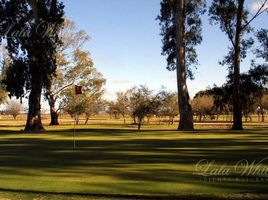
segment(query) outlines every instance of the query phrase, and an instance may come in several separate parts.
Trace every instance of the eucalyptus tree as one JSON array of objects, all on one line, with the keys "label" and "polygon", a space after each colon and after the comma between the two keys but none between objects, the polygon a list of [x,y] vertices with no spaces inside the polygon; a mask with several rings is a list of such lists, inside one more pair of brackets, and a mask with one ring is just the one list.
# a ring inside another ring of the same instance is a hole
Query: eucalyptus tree
[{"label": "eucalyptus tree", "polygon": [[[79,85],[83,88],[83,92],[85,97],[81,99],[79,95],[74,95],[74,84],[67,85],[58,90],[54,93],[48,94],[48,96],[50,107],[50,111],[54,110],[56,112],[51,112],[51,120],[51,125],[59,125],[57,124],[52,124],[54,122],[58,122],[58,117],[60,112],[65,109],[66,106],[70,105],[70,100],[73,101],[73,104],[76,104],[76,100],[78,99],[78,105],[80,101],[84,104],[83,106],[84,109],[87,106],[91,107],[98,102],[99,98],[103,95],[103,87],[106,81],[101,73],[97,71],[97,69],[90,65],[91,62],[89,58],[89,54],[86,52],[77,50],[74,54],[74,60],[72,69],[69,73],[65,75],[65,77],[74,76],[68,81],[76,81],[75,83]],[[87,109],[87,112],[83,109],[83,114],[90,116],[91,109]],[[55,102],[58,104],[56,109]],[[55,85],[54,89],[55,88],[59,85]],[[92,105],[90,106],[90,102]]]},{"label": "eucalyptus tree", "polygon": [[89,52],[83,50],[84,44],[89,40],[89,36],[85,32],[81,30],[77,30],[74,22],[70,20],[65,19],[63,27],[60,33],[60,37],[62,41],[61,45],[57,46],[56,61],[57,68],[56,71],[56,76],[52,78],[52,83],[46,89],[45,97],[48,101],[50,109],[50,113],[51,117],[50,125],[59,125],[58,118],[60,112],[61,112],[63,104],[61,96],[64,91],[73,85],[80,80],[86,78],[92,71],[94,69],[92,60],[91,60]]},{"label": "eucalyptus tree", "polygon": [[205,4],[203,0],[161,0],[161,9],[160,14],[157,18],[160,22],[163,47],[162,48],[162,54],[166,56],[167,64],[167,69],[171,71],[176,70],[177,81],[178,99],[180,118],[178,129],[187,130],[193,130],[193,117],[192,108],[190,104],[190,99],[186,81],[188,77],[192,79],[193,75],[191,67],[196,67],[198,64],[197,53],[195,47],[196,45],[201,43],[202,39],[201,32],[201,26],[202,24],[200,16],[204,13]]},{"label": "eucalyptus tree", "polygon": [[251,15],[250,11],[246,8],[245,4],[245,0],[213,0],[211,6],[209,10],[210,19],[211,23],[215,24],[219,24],[220,28],[227,36],[231,44],[229,48],[230,50],[228,54],[221,63],[221,64],[229,66],[230,75],[232,76],[232,88],[233,120],[233,124],[232,129],[237,130],[243,129],[242,118],[241,96],[240,79],[240,66],[241,60],[245,58],[247,54],[247,49],[253,45],[253,39],[249,37],[247,39],[245,36],[252,31],[252,27],[250,25],[257,17],[268,10],[268,5],[267,7],[268,0],[256,1],[259,6],[255,14]]},{"label": "eucalyptus tree", "polygon": [[17,0],[9,1],[3,0],[0,2],[1,18],[1,28],[5,34],[1,37],[7,40],[7,48],[11,59],[11,63],[6,71],[5,78],[3,81],[10,96],[14,96],[20,98],[28,96],[28,107],[29,105],[27,120],[25,128],[26,131],[38,131],[44,129],[42,124],[41,115],[41,97],[42,89],[49,87],[56,71],[56,51],[57,47],[61,42],[59,38],[59,31],[61,28],[64,21],[63,17],[64,13],[64,4],[58,0]]}]

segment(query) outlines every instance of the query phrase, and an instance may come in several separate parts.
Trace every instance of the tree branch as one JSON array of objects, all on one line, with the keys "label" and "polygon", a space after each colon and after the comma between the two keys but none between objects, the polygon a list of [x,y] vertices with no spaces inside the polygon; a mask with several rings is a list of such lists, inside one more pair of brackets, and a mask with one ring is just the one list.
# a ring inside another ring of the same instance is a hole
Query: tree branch
[{"label": "tree branch", "polygon": [[35,23],[38,23],[39,20],[38,17],[39,19],[38,14],[38,8],[37,4],[38,0],[28,0],[29,3],[32,8],[35,21]]},{"label": "tree branch", "polygon": [[57,7],[57,0],[52,0],[52,1],[50,9],[50,16],[54,17],[55,15],[55,14]]},{"label": "tree branch", "polygon": [[231,29],[228,25],[224,19],[223,22],[224,20],[224,25],[226,29],[226,34],[227,32],[228,37],[231,42],[234,48],[235,46],[235,44]]},{"label": "tree branch", "polygon": [[52,96],[53,94],[53,96],[58,94],[67,88],[74,84],[74,82],[72,82],[62,87],[58,90],[51,94]]},{"label": "tree branch", "polygon": [[254,19],[255,19],[263,13],[267,11],[268,11],[268,6],[266,9],[265,6],[268,5],[268,0],[265,0],[261,5],[260,7],[253,17],[247,22],[246,23],[242,28],[243,31]]}]

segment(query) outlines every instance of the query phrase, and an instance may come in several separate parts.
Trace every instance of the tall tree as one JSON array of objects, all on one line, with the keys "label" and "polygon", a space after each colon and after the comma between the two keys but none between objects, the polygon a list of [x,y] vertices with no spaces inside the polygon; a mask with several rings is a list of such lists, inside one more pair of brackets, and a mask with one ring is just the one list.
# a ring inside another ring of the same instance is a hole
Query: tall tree
[{"label": "tall tree", "polygon": [[[90,72],[93,65],[92,61],[89,57],[89,52],[83,51],[82,47],[85,42],[89,40],[89,36],[83,31],[77,31],[76,27],[74,22],[67,19],[65,19],[63,27],[61,31],[60,38],[63,43],[57,46],[56,61],[57,68],[56,71],[56,76],[54,76],[52,80],[52,84],[48,85],[46,91],[45,96],[48,101],[50,109],[50,113],[51,117],[50,125],[59,125],[58,117],[63,105],[60,100],[62,92],[63,92],[74,84],[77,80],[85,78]],[[57,108],[56,109],[56,104],[59,104]],[[86,70],[89,73],[85,73]]]},{"label": "tall tree", "polygon": [[[54,97],[55,103],[57,100],[58,106],[54,115],[50,117],[57,117],[55,118],[58,122],[58,116],[60,112],[68,107],[75,108],[74,104],[76,105],[85,104],[81,106],[84,108],[88,106],[89,107],[93,107],[93,103],[94,104],[101,102],[100,99],[103,93],[103,86],[106,81],[103,77],[101,73],[96,70],[97,69],[88,64],[89,58],[87,52],[79,51],[75,53],[74,66],[74,73],[77,73],[77,77],[82,77],[75,82],[81,86],[82,86],[84,95],[78,96],[74,94],[73,85],[70,88],[69,86],[63,89],[58,93],[53,94],[48,96],[50,102]],[[81,113],[85,115],[90,114],[91,110],[85,111],[85,108]],[[56,108],[50,106],[50,108]],[[92,101],[92,105],[90,105]],[[97,104],[95,107],[97,108]]]},{"label": "tall tree", "polygon": [[233,124],[232,129],[237,130],[243,130],[242,120],[242,116],[240,84],[240,63],[242,59],[246,57],[247,48],[253,45],[252,39],[245,39],[244,36],[252,30],[250,26],[251,22],[255,19],[260,15],[268,10],[267,4],[268,0],[259,1],[259,7],[254,15],[250,18],[250,13],[245,7],[245,0],[214,0],[209,10],[210,17],[211,23],[218,24],[220,25],[220,29],[227,35],[231,43],[230,51],[222,64],[228,64],[230,68],[230,74],[232,74],[232,82],[233,80],[232,88],[233,92],[232,96],[233,104]]},{"label": "tall tree", "polygon": [[5,103],[6,103],[7,97],[7,93],[3,84],[2,85],[2,81],[4,78],[5,70],[8,65],[9,65],[10,59],[7,53],[6,49],[6,45],[1,45],[1,41],[0,43],[1,47],[0,48],[0,104]]},{"label": "tall tree", "polygon": [[[64,7],[63,3],[56,0],[20,0],[6,1],[2,0],[0,6],[3,12],[4,18],[2,24],[6,31],[7,46],[12,62],[8,68],[4,82],[10,95],[19,98],[25,97],[30,91],[28,105],[29,106],[27,120],[25,128],[26,131],[37,131],[44,130],[41,119],[41,97],[42,89],[48,87],[51,83],[52,78],[55,74],[56,66],[56,48],[61,42],[58,36],[59,31],[63,23]],[[26,29],[26,31],[22,34],[17,34]]]},{"label": "tall tree", "polygon": [[102,78],[93,66],[93,62],[90,57],[90,53],[84,50],[83,49],[83,45],[89,40],[89,36],[83,31],[79,31],[77,30],[74,22],[69,20],[65,20],[63,30],[62,28],[61,35],[62,45],[58,46],[56,55],[57,59],[57,68],[56,72],[57,76],[53,77],[52,83],[47,89],[45,96],[49,102],[51,119],[50,125],[59,125],[58,118],[59,114],[62,109],[63,104],[62,101],[62,97],[64,96],[64,92],[75,83],[79,85],[81,81],[86,80],[91,81],[92,86],[92,79]]},{"label": "tall tree", "polygon": [[188,89],[186,82],[187,77],[193,78],[193,74],[191,70],[190,66],[196,67],[198,63],[195,47],[196,45],[201,43],[202,39],[201,34],[201,20],[200,15],[204,13],[205,4],[203,0],[161,0],[161,12],[157,19],[160,21],[162,40],[163,44],[162,51],[163,55],[167,56],[167,70],[176,70],[177,80],[178,99],[180,118],[178,129],[185,130],[193,130],[193,116]]}]

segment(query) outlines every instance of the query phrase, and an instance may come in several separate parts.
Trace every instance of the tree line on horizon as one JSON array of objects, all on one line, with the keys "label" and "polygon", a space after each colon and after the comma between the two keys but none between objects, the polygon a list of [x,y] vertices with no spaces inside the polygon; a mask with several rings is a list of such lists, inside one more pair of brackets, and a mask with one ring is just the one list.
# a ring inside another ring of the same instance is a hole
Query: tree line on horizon
[{"label": "tree line on horizon", "polygon": [[[50,125],[59,125],[58,116],[68,114],[74,121],[78,125],[82,118],[85,120],[83,124],[88,124],[92,118],[101,117],[106,114],[110,115],[110,119],[123,119],[123,124],[130,123],[137,126],[139,131],[143,123],[151,124],[151,120],[155,123],[156,118],[159,125],[165,123],[172,125],[178,119],[179,111],[178,106],[177,93],[169,90],[162,86],[159,90],[152,90],[143,85],[133,87],[123,92],[117,92],[115,100],[106,100],[102,98],[102,95],[96,96],[88,92],[78,95],[75,94],[73,87],[66,89],[64,93],[65,104],[57,115],[57,124],[53,124],[54,116],[50,111],[51,118]],[[232,121],[232,101],[230,98],[230,84],[228,81],[221,86],[214,85],[213,87],[209,87],[205,90],[199,91],[191,100],[194,121],[198,122],[207,121],[229,122]],[[258,122],[266,122],[265,117],[268,112],[268,92],[263,86],[262,82],[264,81],[262,76],[264,68],[260,67],[255,69],[251,69],[246,73],[242,73],[242,93],[245,98],[242,102],[242,114],[246,122],[252,121],[252,115],[258,115]],[[12,100],[7,105],[5,110],[1,111],[1,115],[12,115],[15,120],[18,115],[22,113],[23,109],[21,103]],[[131,123],[128,118],[132,119]],[[266,80],[268,77],[266,74]]]},{"label": "tree line on horizon", "polygon": [[[177,92],[172,94],[173,103],[177,104],[173,111],[179,113],[179,130],[193,130],[194,105],[199,105],[197,98],[213,98],[213,107],[216,100],[221,103],[233,113],[233,130],[243,130],[242,117],[245,112],[245,107],[249,108],[253,100],[259,99],[259,106],[267,93],[268,30],[264,29],[255,30],[251,23],[261,15],[268,12],[268,0],[259,1],[259,8],[252,16],[245,6],[245,0],[213,0],[208,7],[204,0],[161,0],[161,9],[158,17],[163,44],[162,53],[166,57],[168,70],[176,70],[177,84]],[[61,111],[66,109],[74,118],[79,110],[83,110],[85,105],[89,116],[102,106],[103,87],[105,80],[100,72],[93,66],[93,62],[90,57],[90,53],[83,48],[85,43],[89,41],[89,36],[83,31],[76,30],[74,23],[64,18],[64,6],[62,1],[56,0],[16,0],[10,1],[0,0],[0,21],[1,33],[7,31],[6,35],[1,35],[0,40],[6,47],[4,51],[6,56],[2,63],[2,74],[0,92],[0,98],[5,97],[5,90],[9,96],[19,98],[28,97],[28,113],[25,131],[38,131],[44,129],[41,117],[41,99],[42,93],[50,105],[51,125],[58,125],[58,117]],[[228,53],[219,64],[226,66],[229,72],[226,83],[220,87],[213,87],[214,90],[202,91],[191,102],[186,82],[188,78],[194,79],[192,69],[198,66],[198,57],[195,47],[202,43],[202,25],[201,16],[205,14],[207,9],[211,25],[218,25],[221,30],[227,37],[230,42]],[[142,98],[147,103],[142,103],[137,110],[131,112],[139,127],[146,116],[155,113],[155,109],[165,102],[163,91],[155,95],[150,95],[150,90],[145,87],[136,87],[132,89],[130,100]],[[248,50],[253,49],[256,41],[259,46],[253,51],[257,58],[261,58],[263,63],[252,62],[249,72],[241,74],[240,69],[240,62],[246,58]],[[75,83],[84,87],[84,93],[81,97],[73,95],[73,87]],[[26,27],[30,36],[18,34],[18,30],[24,29]],[[226,101],[226,93],[229,97]]]}]

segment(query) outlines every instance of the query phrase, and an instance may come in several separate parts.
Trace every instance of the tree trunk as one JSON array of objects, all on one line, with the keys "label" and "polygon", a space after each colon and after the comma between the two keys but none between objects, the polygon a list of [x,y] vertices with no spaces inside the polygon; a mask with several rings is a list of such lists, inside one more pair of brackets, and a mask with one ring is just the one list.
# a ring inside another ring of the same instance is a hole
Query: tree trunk
[{"label": "tree trunk", "polygon": [[180,117],[178,129],[181,130],[193,130],[193,118],[192,109],[190,103],[190,99],[186,82],[186,76],[185,55],[185,9],[184,0],[176,0],[175,3],[175,11],[174,16],[176,32],[176,47],[177,53],[176,57],[177,63],[177,78],[178,100],[180,116]]},{"label": "tree trunk", "polygon": [[[24,130],[27,131],[39,131],[44,130],[41,119],[41,96],[43,79],[42,75],[42,71],[39,66],[40,66],[38,62],[35,62],[35,67],[31,73],[32,77],[31,84],[31,91],[29,96],[28,105],[28,112],[26,125]],[[33,10],[34,20],[35,18],[35,24],[37,25],[39,21],[38,11],[37,4],[36,0],[30,0],[29,2]],[[37,58],[33,57],[33,61]]]},{"label": "tree trunk", "polygon": [[263,109],[262,108],[261,115],[261,121],[264,122],[265,122],[265,117],[264,113],[265,113]]},{"label": "tree trunk", "polygon": [[89,118],[90,117],[86,116],[85,125],[87,125],[89,120]]},{"label": "tree trunk", "polygon": [[138,130],[140,130],[142,121],[142,119],[138,119]]},{"label": "tree trunk", "polygon": [[126,124],[126,119],[124,114],[122,114],[124,124]]},{"label": "tree trunk", "polygon": [[75,115],[75,122],[77,126],[79,123],[79,116],[77,115]]},{"label": "tree trunk", "polygon": [[56,113],[54,109],[52,112],[51,110],[51,121],[49,125],[51,126],[55,126],[59,125],[58,118],[59,116],[57,112]]},{"label": "tree trunk", "polygon": [[49,101],[50,111],[51,120],[49,125],[52,126],[59,125],[58,118],[59,115],[58,114],[56,111],[55,106],[55,99],[54,97],[50,95],[49,97]]},{"label": "tree trunk", "polygon": [[234,48],[235,52],[234,58],[233,81],[233,124],[232,129],[235,130],[243,130],[242,119],[242,113],[240,95],[240,69],[241,49],[241,44],[242,24],[242,18],[244,7],[244,0],[239,0],[238,3],[237,16],[236,27],[235,44]]},{"label": "tree trunk", "polygon": [[36,73],[36,76],[33,76],[32,79],[32,84],[31,82],[32,88],[29,97],[28,105],[29,107],[27,118],[26,126],[25,127],[25,131],[39,131],[44,130],[41,119],[41,103],[40,105],[41,100],[42,82],[42,77],[41,73]]},{"label": "tree trunk", "polygon": [[136,116],[133,116],[133,123],[136,124],[137,124],[136,120]]}]

